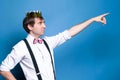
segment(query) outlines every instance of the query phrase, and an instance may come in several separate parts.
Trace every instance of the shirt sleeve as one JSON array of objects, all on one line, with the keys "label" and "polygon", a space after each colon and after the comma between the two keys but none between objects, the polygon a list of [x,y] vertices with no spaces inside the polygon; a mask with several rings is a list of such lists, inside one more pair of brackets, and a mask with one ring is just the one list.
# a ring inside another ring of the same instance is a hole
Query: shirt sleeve
[{"label": "shirt sleeve", "polygon": [[55,47],[60,45],[66,41],[71,38],[70,34],[68,30],[66,30],[54,36],[49,37],[45,37],[46,41],[47,40],[49,44],[52,48],[56,48]]},{"label": "shirt sleeve", "polygon": [[21,45],[18,45],[14,46],[12,50],[4,60],[4,62],[3,60],[0,66],[0,70],[3,71],[9,71],[14,68],[17,64],[17,63],[21,62],[20,61],[24,56],[23,52],[21,51],[24,51],[20,48],[23,48],[19,46]]},{"label": "shirt sleeve", "polygon": [[2,63],[0,67],[0,70],[3,71],[10,71],[10,68],[11,70],[14,66],[16,62],[14,57],[13,54],[15,54],[15,50],[13,49],[9,55],[8,53],[8,56],[4,59],[6,60],[2,61]]}]

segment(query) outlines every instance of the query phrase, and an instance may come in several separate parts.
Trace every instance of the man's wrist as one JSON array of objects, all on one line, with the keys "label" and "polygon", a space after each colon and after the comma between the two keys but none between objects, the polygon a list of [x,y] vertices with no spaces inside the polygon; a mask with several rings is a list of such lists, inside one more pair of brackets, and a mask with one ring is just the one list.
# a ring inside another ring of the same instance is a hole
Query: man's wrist
[{"label": "man's wrist", "polygon": [[91,18],[90,20],[91,22],[95,22],[95,18]]}]

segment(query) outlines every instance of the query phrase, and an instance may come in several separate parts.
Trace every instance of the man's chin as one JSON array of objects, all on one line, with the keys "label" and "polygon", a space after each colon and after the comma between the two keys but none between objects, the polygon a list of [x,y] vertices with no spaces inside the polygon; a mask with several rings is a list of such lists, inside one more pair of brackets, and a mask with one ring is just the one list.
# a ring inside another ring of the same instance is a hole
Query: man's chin
[{"label": "man's chin", "polygon": [[39,35],[41,36],[45,34],[43,33],[41,34]]}]

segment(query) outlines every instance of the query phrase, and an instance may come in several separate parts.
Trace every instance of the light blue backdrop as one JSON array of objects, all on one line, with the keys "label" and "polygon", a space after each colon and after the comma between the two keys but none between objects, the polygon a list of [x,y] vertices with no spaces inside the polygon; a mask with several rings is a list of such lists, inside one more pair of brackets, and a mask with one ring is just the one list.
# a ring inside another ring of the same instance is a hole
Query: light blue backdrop
[{"label": "light blue backdrop", "polygon": [[[36,10],[41,10],[45,19],[46,25],[47,26],[45,35],[50,36],[57,34],[57,33],[69,28],[74,25],[82,22],[92,17],[108,12],[110,12],[110,15],[106,17],[107,19],[108,24],[103,26],[101,23],[95,23],[91,24],[88,28],[67,42],[60,46],[55,49],[55,58],[56,72],[57,80],[120,80],[120,20],[119,22],[120,16],[120,1],[118,0],[1,0],[0,5],[0,64],[2,61],[11,50],[12,48],[17,42],[26,37],[27,33],[23,30],[22,25],[22,21],[27,11]],[[1,78],[0,76],[0,80],[3,80],[2,76]]]}]

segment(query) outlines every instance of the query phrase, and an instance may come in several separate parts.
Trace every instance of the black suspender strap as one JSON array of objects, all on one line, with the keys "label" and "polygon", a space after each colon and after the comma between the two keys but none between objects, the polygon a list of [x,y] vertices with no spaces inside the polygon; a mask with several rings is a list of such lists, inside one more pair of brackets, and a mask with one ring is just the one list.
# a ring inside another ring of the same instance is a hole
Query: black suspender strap
[{"label": "black suspender strap", "polygon": [[25,38],[24,41],[27,47],[31,57],[36,71],[36,74],[38,78],[38,80],[42,80],[42,78],[40,72],[38,68],[38,66],[36,62],[35,58],[32,51],[28,42]]},{"label": "black suspender strap", "polygon": [[51,52],[49,47],[46,41],[43,39],[44,43],[50,54],[52,66],[53,67],[54,79],[56,80],[55,70],[53,61]]}]

